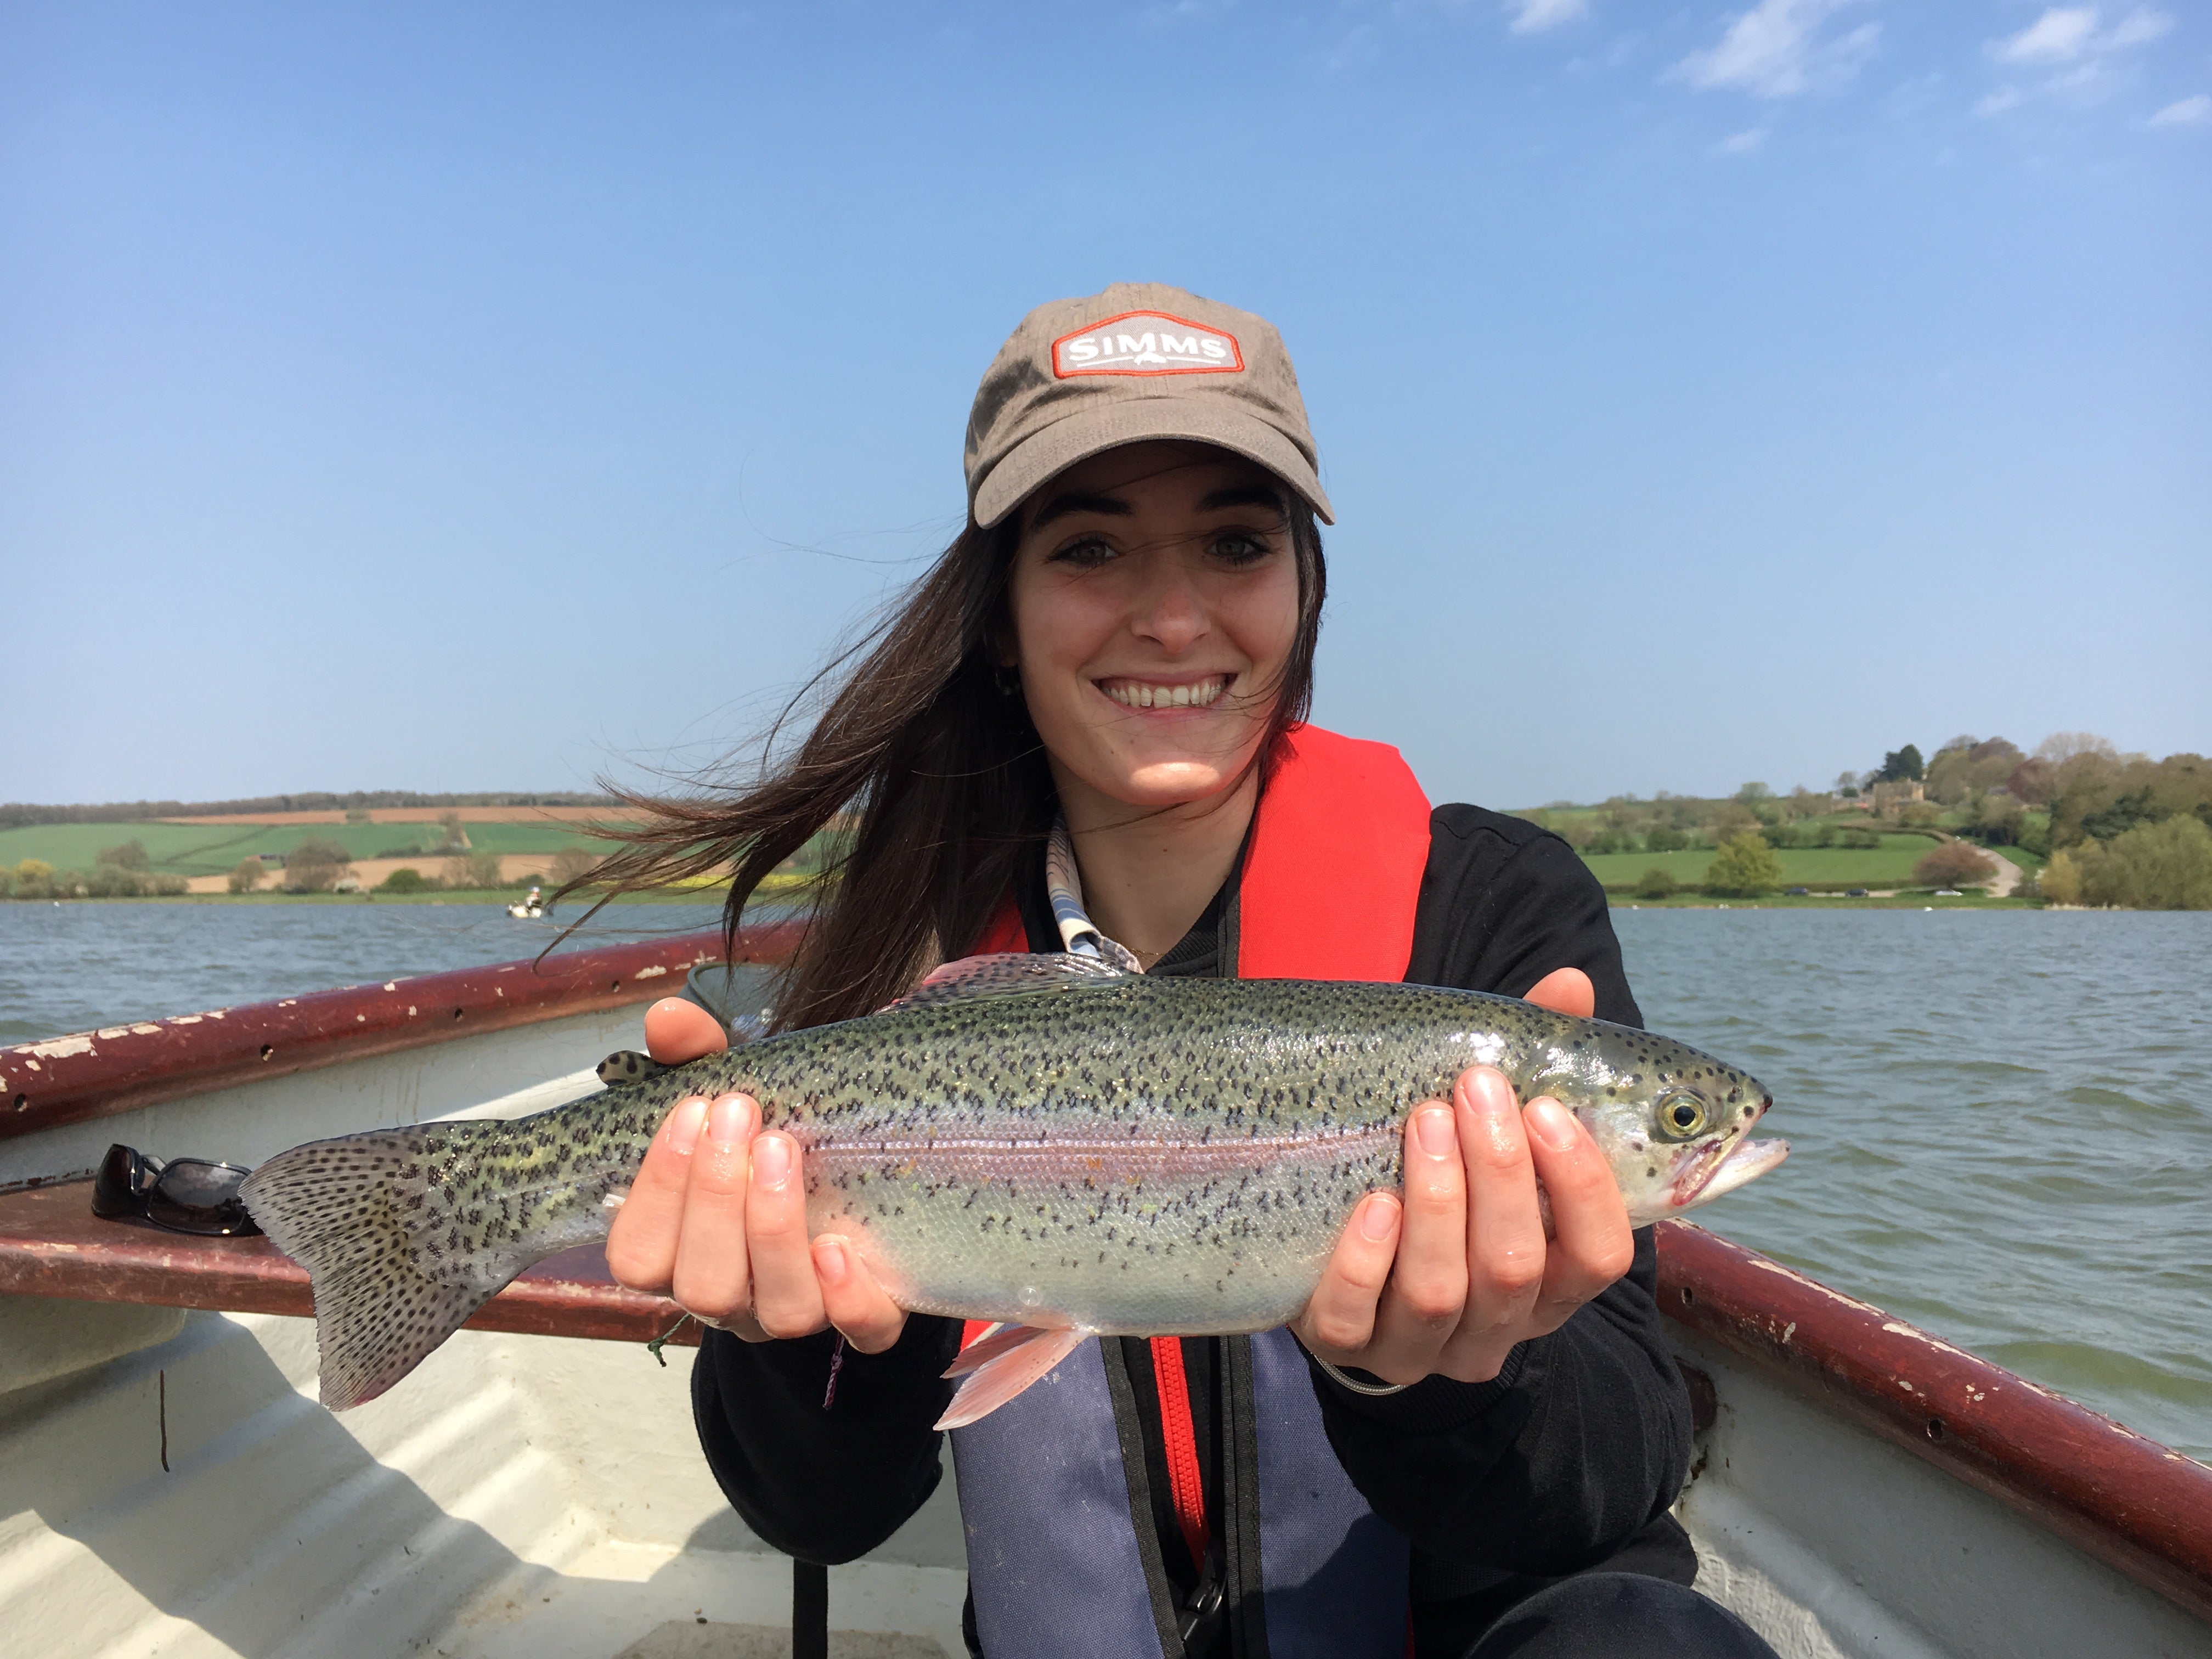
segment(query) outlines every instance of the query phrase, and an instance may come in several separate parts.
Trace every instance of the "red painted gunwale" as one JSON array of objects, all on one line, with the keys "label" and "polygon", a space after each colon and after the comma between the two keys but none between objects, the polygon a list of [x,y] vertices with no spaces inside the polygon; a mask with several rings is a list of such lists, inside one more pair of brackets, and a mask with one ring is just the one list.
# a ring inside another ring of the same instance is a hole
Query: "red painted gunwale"
[{"label": "red painted gunwale", "polygon": [[[2203,1619],[2212,1620],[2212,1469],[1760,1255],[1684,1222],[1659,1227],[1660,1306],[1670,1317],[1828,1409],[1979,1488]],[[0,1138],[79,1121],[248,1081],[652,999],[678,988],[674,970],[720,957],[720,935],[709,933],[305,996],[0,1050]],[[91,1218],[82,1186],[56,1187],[0,1196],[0,1292],[301,1315],[312,1311],[305,1273],[261,1240],[196,1240]],[[526,1273],[468,1322],[480,1328],[638,1341],[662,1334],[676,1316],[672,1304],[614,1285],[593,1249],[558,1256]],[[797,941],[796,923],[744,930],[738,961],[781,962]]]},{"label": "red painted gunwale", "polygon": [[1662,1312],[1813,1401],[1986,1492],[2203,1620],[2212,1620],[2212,1468],[1749,1249],[1681,1221],[1659,1225],[1659,1303]]},{"label": "red painted gunwale", "polygon": [[[235,1085],[498,1030],[627,1006],[679,990],[684,970],[722,957],[720,933],[704,932],[340,989],[160,1020],[139,1021],[0,1050],[0,1138],[11,1138]],[[741,929],[735,958],[741,962],[780,962],[796,944],[799,925],[787,921]]]},{"label": "red painted gunwale", "polygon": [[[100,1219],[90,1213],[90,1182],[76,1181],[0,1195],[0,1293],[307,1316],[313,1311],[308,1274],[264,1237],[210,1238],[173,1234],[137,1224]],[[613,1283],[599,1246],[568,1250],[527,1270],[468,1320],[468,1328],[641,1342],[665,1334],[683,1316],[666,1298],[629,1290]],[[699,1327],[688,1322],[672,1341],[696,1346]]]}]

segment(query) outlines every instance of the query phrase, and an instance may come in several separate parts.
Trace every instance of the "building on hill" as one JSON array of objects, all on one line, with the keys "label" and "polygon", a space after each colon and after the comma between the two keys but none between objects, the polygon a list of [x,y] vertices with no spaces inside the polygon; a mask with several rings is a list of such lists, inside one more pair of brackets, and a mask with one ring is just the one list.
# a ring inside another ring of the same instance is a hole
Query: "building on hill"
[{"label": "building on hill", "polygon": [[1913,779],[1873,783],[1868,789],[1872,799],[1872,809],[1877,816],[1895,817],[1905,805],[1924,802],[1925,790],[1923,782]]}]

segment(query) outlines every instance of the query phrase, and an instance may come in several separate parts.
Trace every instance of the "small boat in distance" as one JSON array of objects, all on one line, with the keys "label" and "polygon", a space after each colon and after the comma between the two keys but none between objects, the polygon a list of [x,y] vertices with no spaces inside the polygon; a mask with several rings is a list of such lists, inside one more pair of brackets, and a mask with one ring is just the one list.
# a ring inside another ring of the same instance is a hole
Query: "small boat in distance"
[{"label": "small boat in distance", "polygon": [[512,918],[527,920],[542,919],[545,914],[539,887],[533,885],[524,900],[507,905],[507,912]]},{"label": "small boat in distance", "polygon": [[[602,1055],[641,1046],[641,1008],[723,951],[716,932],[325,992],[0,1048],[0,1621],[15,1650],[55,1656],[367,1659],[435,1651],[453,1659],[638,1659],[707,1650],[769,1650],[790,1627],[793,1572],[732,1512],[695,1445],[685,1364],[661,1364],[656,1340],[696,1340],[672,1304],[613,1285],[597,1246],[542,1262],[493,1299],[399,1389],[339,1419],[319,1406],[307,1274],[260,1237],[194,1237],[93,1217],[88,1178],[109,1145],[250,1164],[302,1140],[403,1123],[529,1114],[592,1093]],[[1660,1225],[1660,1304],[1696,1410],[1698,1456],[1675,1510],[1698,1544],[1703,1591],[1740,1613],[1788,1659],[2212,1655],[2212,1469],[1754,1252],[1680,1221]],[[830,1624],[890,1658],[963,1653],[964,1538],[949,1480],[882,1548],[829,1572]],[[744,929],[731,973],[751,995],[797,941],[796,923]]]}]

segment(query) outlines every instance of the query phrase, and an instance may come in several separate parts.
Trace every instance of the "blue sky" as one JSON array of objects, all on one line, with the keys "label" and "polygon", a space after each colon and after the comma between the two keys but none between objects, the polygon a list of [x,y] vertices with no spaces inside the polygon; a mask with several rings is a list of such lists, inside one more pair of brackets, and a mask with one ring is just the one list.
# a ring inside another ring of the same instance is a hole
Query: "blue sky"
[{"label": "blue sky", "polygon": [[1907,741],[2086,728],[2154,753],[2212,747],[2212,8],[1800,0],[1666,7],[1615,0],[1235,5],[0,5],[0,606],[7,616],[0,799],[198,799],[305,788],[583,788],[598,771],[698,767],[744,740],[803,672],[957,527],[962,423],[980,371],[1028,306],[1127,278],[1174,282],[1270,317],[1294,350],[1338,513],[1317,716],[1404,748],[1433,795],[1498,804],[1825,782]]}]

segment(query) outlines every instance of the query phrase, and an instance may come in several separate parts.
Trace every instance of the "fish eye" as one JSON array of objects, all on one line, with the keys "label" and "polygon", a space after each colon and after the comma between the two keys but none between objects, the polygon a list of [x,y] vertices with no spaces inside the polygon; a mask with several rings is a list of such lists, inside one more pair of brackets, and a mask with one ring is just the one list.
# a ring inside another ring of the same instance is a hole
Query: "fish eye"
[{"label": "fish eye", "polygon": [[1662,1097],[1658,1103],[1657,1118],[1660,1132],[1669,1139],[1687,1139],[1703,1132],[1709,1120],[1708,1106],[1703,1097],[1692,1091],[1676,1090]]}]

